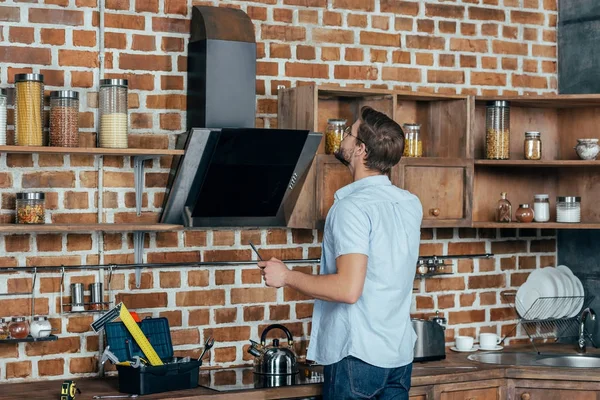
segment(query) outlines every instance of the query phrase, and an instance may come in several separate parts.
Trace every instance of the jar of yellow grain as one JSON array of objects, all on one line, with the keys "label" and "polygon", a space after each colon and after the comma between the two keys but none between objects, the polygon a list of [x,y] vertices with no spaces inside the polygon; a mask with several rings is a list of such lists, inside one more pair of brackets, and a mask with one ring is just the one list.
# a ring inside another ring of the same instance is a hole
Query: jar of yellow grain
[{"label": "jar of yellow grain", "polygon": [[326,149],[325,147],[326,154],[334,154],[340,147],[342,141],[344,137],[344,134],[347,128],[346,125],[347,121],[344,119],[329,119],[327,128],[326,133]]},{"label": "jar of yellow grain", "polygon": [[403,127],[405,138],[405,143],[403,155],[405,157],[422,157],[423,153],[423,147],[420,135],[421,124],[407,123],[403,125]]},{"label": "jar of yellow grain", "polygon": [[32,74],[15,74],[15,144],[21,146],[43,146],[43,100],[44,90],[43,75],[30,73]]},{"label": "jar of yellow grain", "polygon": [[100,147],[107,148],[128,148],[128,81],[124,79],[103,79],[100,83],[99,99],[100,117],[99,138],[98,142]]}]

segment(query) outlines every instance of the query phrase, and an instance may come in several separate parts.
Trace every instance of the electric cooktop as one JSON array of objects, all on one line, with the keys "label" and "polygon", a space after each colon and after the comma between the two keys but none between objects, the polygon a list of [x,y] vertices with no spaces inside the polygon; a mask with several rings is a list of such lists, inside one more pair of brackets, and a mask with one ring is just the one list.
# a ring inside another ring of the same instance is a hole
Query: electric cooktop
[{"label": "electric cooktop", "polygon": [[228,391],[255,389],[260,389],[287,386],[317,384],[323,383],[324,377],[319,367],[309,367],[305,365],[299,365],[299,373],[292,375],[283,375],[271,376],[254,374],[253,367],[228,368],[215,370],[201,371],[199,385],[205,387],[221,392]]}]

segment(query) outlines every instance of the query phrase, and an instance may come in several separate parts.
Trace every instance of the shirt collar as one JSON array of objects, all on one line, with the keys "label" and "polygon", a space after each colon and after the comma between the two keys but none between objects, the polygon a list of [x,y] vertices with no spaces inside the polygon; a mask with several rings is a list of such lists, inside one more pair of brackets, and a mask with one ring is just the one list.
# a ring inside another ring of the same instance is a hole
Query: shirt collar
[{"label": "shirt collar", "polygon": [[367,187],[383,185],[391,185],[391,181],[389,179],[387,175],[376,175],[363,178],[341,188],[342,189],[337,190],[334,196],[335,200],[339,200],[355,192]]}]

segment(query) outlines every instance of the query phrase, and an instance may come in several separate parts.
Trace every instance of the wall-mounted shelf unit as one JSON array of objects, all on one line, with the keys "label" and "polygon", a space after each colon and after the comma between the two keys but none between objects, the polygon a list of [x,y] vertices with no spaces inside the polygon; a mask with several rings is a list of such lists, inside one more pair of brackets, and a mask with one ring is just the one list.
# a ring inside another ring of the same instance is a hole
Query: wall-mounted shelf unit
[{"label": "wall-mounted shelf unit", "polygon": [[167,231],[180,230],[184,227],[179,225],[154,223],[156,224],[130,223],[117,224],[105,223],[100,224],[0,224],[0,233],[20,234],[27,233],[50,233],[99,232],[130,232]]},{"label": "wall-mounted shelf unit", "polygon": [[15,154],[61,154],[68,155],[72,154],[81,155],[98,155],[121,156],[172,156],[185,154],[183,150],[163,149],[150,149],[138,148],[116,149],[107,148],[85,147],[61,147],[39,146],[19,146],[5,145],[0,147],[0,153]]},{"label": "wall-mounted shelf unit", "polygon": [[48,335],[50,336],[39,338],[34,338],[30,336],[26,338],[20,339],[2,339],[0,340],[0,344],[5,343],[19,343],[28,342],[26,343],[33,342],[55,341],[59,338],[55,335]]}]

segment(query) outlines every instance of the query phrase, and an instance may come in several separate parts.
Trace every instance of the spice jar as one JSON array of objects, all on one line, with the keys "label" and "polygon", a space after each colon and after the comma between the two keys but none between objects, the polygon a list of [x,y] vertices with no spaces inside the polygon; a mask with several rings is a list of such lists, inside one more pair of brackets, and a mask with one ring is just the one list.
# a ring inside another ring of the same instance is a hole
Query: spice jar
[{"label": "spice jar", "polygon": [[487,103],[486,114],[486,142],[485,151],[487,159],[510,159],[510,105],[508,101],[492,101]]},{"label": "spice jar", "polygon": [[45,197],[44,193],[36,192],[29,193],[16,193],[16,223],[23,224],[45,224]]},{"label": "spice jar", "polygon": [[8,322],[7,321],[5,318],[0,318],[0,340],[5,340],[9,338]]},{"label": "spice jar", "polygon": [[0,89],[0,145],[6,145],[7,137],[7,93],[6,89]]},{"label": "spice jar", "polygon": [[512,206],[510,202],[507,198],[507,193],[502,191],[501,195],[501,199],[498,201],[496,211],[496,221],[499,222],[507,222],[505,223],[511,222],[512,218]]},{"label": "spice jar", "polygon": [[533,221],[534,217],[534,211],[530,208],[529,204],[520,204],[520,205],[515,214],[515,217],[519,222],[524,223],[530,223]]},{"label": "spice jar", "polygon": [[29,325],[25,317],[13,317],[11,321],[8,326],[10,338],[15,339],[22,339],[26,338],[29,334]]},{"label": "spice jar", "polygon": [[30,326],[30,333],[33,338],[42,338],[50,336],[51,331],[52,329],[51,325],[46,316],[36,316]]},{"label": "spice jar", "polygon": [[99,146],[105,148],[128,148],[128,98],[128,81],[124,79],[103,79],[100,83],[99,99],[100,117],[99,142]]},{"label": "spice jar", "polygon": [[546,194],[539,194],[534,196],[534,205],[533,209],[534,213],[534,220],[537,222],[545,222],[549,221],[550,217],[549,196]]},{"label": "spice jar", "polygon": [[50,95],[50,120],[49,145],[59,147],[79,147],[79,126],[78,122],[79,114],[79,96],[78,92],[70,90],[65,90],[61,91],[53,91]]},{"label": "spice jar", "polygon": [[329,119],[327,128],[326,133],[326,154],[333,154],[339,150],[342,141],[344,136],[344,132],[347,130],[346,123],[347,121],[344,119]]},{"label": "spice jar", "polygon": [[89,288],[91,296],[90,304],[88,308],[91,310],[103,310],[103,286],[102,282],[96,282],[89,285]]},{"label": "spice jar", "polygon": [[562,223],[579,223],[581,215],[581,208],[580,204],[581,200],[581,197],[566,196],[568,197],[557,197],[557,203],[556,207],[557,211],[557,222]]},{"label": "spice jar", "polygon": [[21,146],[43,146],[43,96],[44,92],[43,75],[39,74],[17,74],[15,77],[15,144]]},{"label": "spice jar", "polygon": [[407,124],[409,123],[403,125],[404,134],[405,136],[405,144],[404,149],[403,156],[408,157],[422,157],[423,151],[422,146],[422,142],[420,136],[420,132],[421,124]]},{"label": "spice jar", "polygon": [[540,132],[535,131],[525,132],[524,151],[524,156],[526,160],[540,160],[542,157],[542,143],[540,137]]}]

